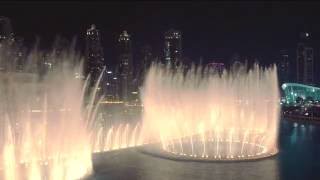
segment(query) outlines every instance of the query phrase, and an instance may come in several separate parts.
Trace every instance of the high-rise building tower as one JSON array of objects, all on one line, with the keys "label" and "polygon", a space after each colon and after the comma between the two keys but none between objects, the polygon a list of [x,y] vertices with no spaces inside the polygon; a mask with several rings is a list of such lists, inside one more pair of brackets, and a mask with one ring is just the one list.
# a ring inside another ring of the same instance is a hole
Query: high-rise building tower
[{"label": "high-rise building tower", "polygon": [[132,76],[133,72],[132,57],[131,38],[131,36],[126,32],[128,31],[123,31],[120,35],[118,40],[119,60],[119,65],[118,70],[120,81],[120,99],[126,103],[129,99],[129,95],[131,91]]},{"label": "high-rise building tower", "polygon": [[146,45],[141,48],[141,58],[142,58],[140,62],[138,63],[140,64],[139,69],[139,75],[140,83],[138,84],[142,85],[144,78],[153,60],[152,58],[153,58],[152,50],[151,46],[147,45]]},{"label": "high-rise building tower", "polygon": [[13,32],[10,19],[6,17],[0,16],[0,43],[4,41],[4,40],[8,40],[12,39],[14,35]]},{"label": "high-rise building tower", "polygon": [[182,52],[182,36],[181,32],[173,29],[171,29],[165,33],[165,42],[164,53],[165,63],[168,64],[169,64],[174,67],[178,65],[178,64],[183,62],[181,62]]},{"label": "high-rise building tower", "polygon": [[101,37],[100,32],[96,27],[93,23],[90,28],[87,30],[86,35],[86,66],[85,73],[86,77],[90,72],[91,76],[90,86],[93,86],[97,81],[99,77],[103,70],[104,65],[105,65],[104,61],[104,57],[103,50],[101,43]]},{"label": "high-rise building tower", "polygon": [[21,43],[20,39],[15,38],[11,24],[11,22],[9,18],[1,16],[0,19],[0,52],[2,57],[0,60],[0,71],[16,71],[17,69],[16,64],[17,66],[17,59],[23,60],[20,58],[23,56],[17,57],[22,54],[17,52],[19,51],[17,48]]},{"label": "high-rise building tower", "polygon": [[288,50],[284,49],[280,50],[280,59],[278,63],[278,69],[279,79],[280,85],[286,82],[289,82],[290,80],[290,68],[289,55]]},{"label": "high-rise building tower", "polygon": [[26,61],[25,63],[27,52],[27,50],[25,46],[24,45],[24,39],[20,37],[16,37],[15,44],[15,61],[16,71],[20,72],[24,70],[24,68]]},{"label": "high-rise building tower", "polygon": [[296,50],[297,56],[297,68],[296,66],[297,73],[296,71],[297,77],[297,82],[305,84],[313,85],[314,83],[314,57],[313,48],[311,47],[310,40],[310,33],[306,32],[300,34],[300,41],[297,46],[297,52]]},{"label": "high-rise building tower", "polygon": [[118,101],[119,99],[119,78],[117,77],[117,73],[111,70],[112,69],[108,69],[106,70],[105,79],[105,87],[106,91],[105,94],[106,100],[111,101]]}]

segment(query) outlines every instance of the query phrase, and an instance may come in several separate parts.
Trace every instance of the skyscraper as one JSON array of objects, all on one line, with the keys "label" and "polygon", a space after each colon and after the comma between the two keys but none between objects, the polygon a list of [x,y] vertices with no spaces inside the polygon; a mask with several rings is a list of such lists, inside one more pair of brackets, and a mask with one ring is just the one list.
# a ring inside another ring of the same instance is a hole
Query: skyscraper
[{"label": "skyscraper", "polygon": [[0,43],[4,41],[4,40],[8,40],[13,38],[13,32],[10,19],[6,17],[0,16]]},{"label": "skyscraper", "polygon": [[153,60],[153,58],[152,49],[150,45],[144,45],[141,49],[139,59],[137,70],[138,71],[137,75],[139,80],[139,85],[142,85],[143,81],[148,69],[150,66]]},{"label": "skyscraper", "polygon": [[289,55],[288,50],[284,49],[280,50],[280,59],[278,63],[278,69],[279,79],[280,85],[286,82],[289,82],[290,80],[290,68]]},{"label": "skyscraper", "polygon": [[297,78],[297,82],[305,84],[313,85],[314,83],[314,57],[313,48],[311,47],[310,40],[310,33],[306,32],[300,34],[300,40],[297,46],[297,51],[296,49],[297,57],[297,64],[296,70]]},{"label": "skyscraper", "polygon": [[20,72],[24,70],[24,68],[26,57],[27,50],[25,46],[24,45],[24,39],[20,37],[17,37],[15,43],[16,41],[15,46],[15,59],[16,71]]},{"label": "skyscraper", "polygon": [[85,73],[86,77],[90,72],[91,76],[90,86],[93,86],[97,81],[99,77],[99,76],[102,72],[103,68],[105,64],[104,62],[104,58],[103,49],[101,43],[101,37],[100,32],[93,23],[90,28],[87,30],[86,37],[86,66]]},{"label": "skyscraper", "polygon": [[119,78],[117,77],[117,73],[111,70],[112,69],[108,69],[106,70],[105,79],[105,90],[106,88],[105,96],[108,101],[115,101],[119,100]]},{"label": "skyscraper", "polygon": [[13,35],[12,30],[10,19],[6,17],[1,16],[0,19],[0,52],[2,57],[0,60],[0,71],[6,71],[8,68],[8,62],[10,62],[9,58],[8,53],[7,53],[9,49],[8,46],[7,47],[9,41]]},{"label": "skyscraper", "polygon": [[181,32],[173,29],[168,30],[170,31],[165,32],[165,36],[164,34],[165,39],[164,54],[165,63],[168,64],[169,64],[174,67],[178,65],[178,64],[183,62],[181,62],[182,52],[182,36]]},{"label": "skyscraper", "polygon": [[0,52],[2,57],[0,60],[0,71],[16,71],[21,72],[24,70],[24,66],[26,59],[26,48],[24,45],[24,39],[21,37],[16,36],[13,32],[13,28],[12,28],[10,19],[4,16],[0,17]]},{"label": "skyscraper", "polygon": [[120,79],[120,100],[125,101],[123,102],[128,102],[129,98],[129,95],[131,91],[133,67],[132,62],[132,58],[131,37],[127,32],[128,31],[123,31],[120,35],[118,41],[119,64],[118,71]]}]

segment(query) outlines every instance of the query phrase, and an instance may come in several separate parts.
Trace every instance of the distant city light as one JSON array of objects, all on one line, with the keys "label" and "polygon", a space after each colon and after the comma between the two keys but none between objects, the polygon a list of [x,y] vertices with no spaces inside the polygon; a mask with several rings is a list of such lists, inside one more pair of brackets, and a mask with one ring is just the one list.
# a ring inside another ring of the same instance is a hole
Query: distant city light
[{"label": "distant city light", "polygon": [[282,87],[283,91],[287,86],[286,84],[283,84]]},{"label": "distant city light", "polygon": [[112,71],[107,71],[107,74],[112,74]]},{"label": "distant city light", "polygon": [[118,78],[116,77],[112,78],[115,80]]}]

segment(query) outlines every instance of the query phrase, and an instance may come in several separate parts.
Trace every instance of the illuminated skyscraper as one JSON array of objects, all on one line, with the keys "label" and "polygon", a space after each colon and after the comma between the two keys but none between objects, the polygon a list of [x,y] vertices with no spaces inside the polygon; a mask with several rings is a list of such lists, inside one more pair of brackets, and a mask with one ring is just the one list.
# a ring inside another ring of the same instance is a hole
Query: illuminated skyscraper
[{"label": "illuminated skyscraper", "polygon": [[281,86],[282,83],[289,82],[290,80],[290,67],[289,56],[288,51],[283,49],[283,50],[280,51],[280,59],[278,63],[279,80]]},{"label": "illuminated skyscraper", "polygon": [[86,66],[85,73],[86,77],[90,72],[91,76],[91,81],[90,85],[93,86],[96,82],[98,80],[99,76],[101,73],[105,64],[104,61],[103,49],[101,43],[101,37],[100,32],[93,23],[90,28],[87,30],[86,37]]},{"label": "illuminated skyscraper", "polygon": [[131,40],[131,36],[126,32],[128,31],[123,31],[120,35],[118,41],[119,64],[118,70],[120,81],[120,99],[126,103],[129,99],[129,95],[131,91],[132,79],[133,72],[132,57]]},{"label": "illuminated skyscraper", "polygon": [[16,38],[15,49],[15,59],[16,71],[19,71],[20,72],[24,70],[24,68],[26,57],[27,50],[25,46],[24,48],[24,39],[20,37],[18,37]]},{"label": "illuminated skyscraper", "polygon": [[297,68],[296,66],[297,74],[297,82],[300,83],[307,84],[311,85],[314,84],[314,57],[313,48],[311,47],[310,40],[310,33],[306,32],[300,34],[300,41],[297,46],[297,52],[296,50],[297,56]]},{"label": "illuminated skyscraper", "polygon": [[105,75],[105,87],[106,93],[105,91],[105,96],[108,101],[118,101],[119,99],[119,79],[116,72],[111,70],[112,69],[107,69]]},{"label": "illuminated skyscraper", "polygon": [[0,17],[0,52],[2,56],[0,60],[0,71],[17,71],[21,72],[23,69],[24,62],[26,58],[26,49],[23,44],[23,38],[19,37],[16,37],[13,32],[13,29],[11,25],[10,19],[4,16]]},{"label": "illuminated skyscraper", "polygon": [[178,64],[183,62],[181,62],[182,52],[182,36],[181,32],[173,29],[171,29],[165,33],[165,40],[164,55],[165,63],[167,63],[174,67],[178,65]]}]

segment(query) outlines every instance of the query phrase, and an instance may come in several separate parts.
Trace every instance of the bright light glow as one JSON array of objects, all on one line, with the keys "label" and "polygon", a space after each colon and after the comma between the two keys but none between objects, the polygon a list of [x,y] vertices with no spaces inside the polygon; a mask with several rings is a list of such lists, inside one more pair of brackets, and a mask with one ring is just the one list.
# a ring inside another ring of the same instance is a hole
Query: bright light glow
[{"label": "bright light glow", "polygon": [[[277,146],[279,114],[279,105],[280,97],[277,84],[277,72],[275,67],[264,70],[256,65],[248,74],[244,68],[240,68],[238,71],[230,72],[224,72],[221,76],[208,74],[203,79],[200,69],[191,69],[184,77],[182,69],[178,69],[175,73],[168,68],[164,68],[158,65],[151,66],[151,68],[146,79],[143,95],[144,112],[143,123],[143,142],[160,142],[161,146],[157,147],[152,145],[148,146],[150,152],[155,153],[159,153],[165,156],[187,159],[226,160],[249,159],[272,155],[277,152]],[[187,156],[180,155],[187,154]]]},{"label": "bright light glow", "polygon": [[[3,119],[3,123],[0,129],[4,136],[1,145],[2,161],[0,163],[0,174],[4,174],[4,178],[9,180],[20,179],[33,180],[37,179],[60,180],[64,180],[81,179],[88,175],[92,172],[91,148],[92,144],[90,137],[92,133],[87,126],[95,116],[95,108],[94,101],[97,88],[91,94],[92,99],[89,99],[92,103],[85,107],[84,100],[84,84],[83,80],[74,78],[75,72],[81,72],[81,65],[75,66],[64,66],[49,72],[41,83],[36,80],[36,76],[31,76],[29,81],[22,81],[14,76],[7,80],[11,83],[3,84],[3,80],[0,81],[0,103],[1,119]],[[76,60],[80,62],[72,53],[61,62],[67,63]],[[8,103],[12,104],[11,108],[4,108]],[[19,104],[11,103],[16,101],[19,100]],[[5,93],[10,91],[10,96]],[[8,116],[8,114],[14,114],[14,116]],[[7,78],[1,75],[0,78]]]},{"label": "bright light glow", "polygon": [[[259,158],[275,154],[278,149],[277,145],[279,113],[279,94],[277,84],[277,73],[275,67],[264,70],[256,66],[248,74],[244,69],[233,72],[225,72],[220,76],[209,74],[203,78],[197,69],[190,70],[184,78],[182,69],[178,68],[176,74],[167,68],[154,64],[149,70],[142,93],[143,113],[143,122],[134,124],[122,124],[105,128],[99,126],[92,135],[94,152],[111,151],[136,146],[145,145],[146,149],[151,148],[151,152],[159,152],[163,155],[178,158],[213,160],[235,160]],[[124,103],[116,101],[104,101],[99,103],[111,104]]]},{"label": "bright light glow", "polygon": [[282,84],[282,88],[283,90],[288,86],[286,84]]}]

